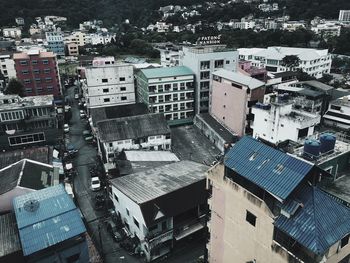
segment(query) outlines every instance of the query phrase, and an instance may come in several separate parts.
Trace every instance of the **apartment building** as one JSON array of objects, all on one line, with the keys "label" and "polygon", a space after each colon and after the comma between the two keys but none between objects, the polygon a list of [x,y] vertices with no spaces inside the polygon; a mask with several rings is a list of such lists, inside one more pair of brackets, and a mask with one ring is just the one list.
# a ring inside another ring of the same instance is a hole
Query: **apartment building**
[{"label": "apartment building", "polygon": [[326,39],[333,37],[337,37],[340,36],[342,26],[339,24],[332,23],[328,22],[330,23],[325,23],[316,25],[311,27],[311,30],[316,34],[321,36]]},{"label": "apartment building", "polygon": [[277,94],[270,94],[265,96],[264,103],[258,103],[253,106],[252,110],[252,114],[254,114],[254,121],[252,125],[253,133],[253,138],[260,138],[274,144],[287,140],[291,140],[295,142],[303,142],[304,139],[314,133],[314,129],[316,125],[320,124],[321,118],[320,114],[316,112],[308,112],[301,108],[295,108],[296,103],[300,102],[304,103],[300,100],[291,100],[288,94],[279,95]]},{"label": "apartment building", "polygon": [[57,55],[58,57],[66,55],[65,54],[65,45],[63,39],[62,33],[57,31],[51,31],[44,34],[46,35],[47,47],[48,51],[50,51]]},{"label": "apartment building", "polygon": [[4,37],[7,37],[16,39],[20,39],[21,37],[21,33],[22,33],[20,28],[16,27],[12,27],[14,28],[3,28],[2,31]]},{"label": "apartment building", "polygon": [[252,112],[252,106],[259,101],[262,101],[265,93],[265,83],[241,73],[234,72],[222,69],[212,73],[213,77],[212,98],[212,102],[210,110],[210,114],[220,123],[232,133],[241,136],[247,133],[251,133],[251,124],[254,119]]},{"label": "apartment building", "polygon": [[70,43],[72,42],[76,44],[81,47],[86,45],[87,43],[87,38],[86,33],[80,31],[76,31],[74,32],[73,32],[69,35],[64,37],[64,42],[66,43]]},{"label": "apartment building", "polygon": [[338,20],[342,22],[350,22],[350,10],[339,10],[339,18]]},{"label": "apartment building", "polygon": [[221,69],[225,69],[233,71],[237,71],[238,59],[238,52],[232,49],[228,49],[225,45],[214,45],[210,46],[183,47],[183,51],[180,60],[180,64],[191,69],[195,75],[195,79],[196,83],[195,88],[195,114],[209,112],[210,102],[210,92],[212,92],[212,73],[217,70]]},{"label": "apartment building", "polygon": [[329,107],[325,114],[326,115],[323,115],[324,124],[329,126],[331,127],[338,128],[342,130],[348,130],[350,127],[350,101],[349,103],[350,96],[345,96],[330,102]]},{"label": "apartment building", "polygon": [[160,64],[164,67],[172,67],[179,66],[180,64],[180,53],[181,51],[176,48],[168,48],[164,47],[166,48],[161,48],[159,49],[160,53]]},{"label": "apartment building", "polygon": [[0,71],[1,73],[4,77],[4,82],[2,83],[0,83],[0,86],[3,88],[1,89],[5,88],[5,87],[11,78],[16,78],[16,73],[14,60],[12,59],[13,53],[14,52],[10,52],[2,51],[4,52],[0,52]]},{"label": "apartment building", "polygon": [[211,215],[208,225],[210,236],[207,246],[209,262],[225,263],[233,261],[237,263],[256,262],[284,263],[291,262],[323,262],[327,263],[340,262],[349,262],[350,256],[350,246],[349,242],[350,230],[350,212],[349,203],[321,189],[317,182],[329,179],[329,174],[308,162],[291,156],[268,146],[250,137],[245,136],[226,154],[224,162],[217,165],[208,171],[207,178],[207,185],[209,193],[208,201]]},{"label": "apartment building", "polygon": [[[327,49],[320,50],[316,49],[305,48],[301,48],[281,47],[273,46],[265,49],[257,48],[244,48],[238,49],[240,59],[251,61],[253,66],[260,67],[265,67],[267,71],[276,73],[299,69],[316,78],[321,78],[325,74],[330,73],[331,63],[332,62],[331,55],[329,54]],[[297,56],[300,60],[299,66],[294,68],[290,68],[283,65],[283,58],[290,55]]]},{"label": "apartment building", "polygon": [[93,60],[93,65],[85,68],[86,79],[86,83],[83,88],[85,97],[87,102],[87,107],[90,108],[104,107],[129,104],[135,103],[135,94],[134,79],[133,66],[126,64],[114,64],[114,58],[97,58]]},{"label": "apartment building", "polygon": [[173,125],[191,123],[194,115],[194,106],[195,102],[194,93],[194,74],[189,68],[182,66],[177,67],[158,68],[148,69],[141,69],[136,75],[138,97],[138,101],[144,103],[149,106],[149,111],[153,113],[163,113],[170,126]]},{"label": "apartment building", "polygon": [[205,183],[205,173],[208,167],[204,165],[190,161],[181,161],[148,170],[128,175],[111,180],[111,184],[110,197],[113,202],[117,215],[128,229],[133,237],[138,240],[138,244],[144,253],[147,262],[154,260],[170,252],[177,243],[189,236],[204,230],[205,224],[205,218],[207,209]]},{"label": "apartment building", "polygon": [[24,87],[24,92],[25,96],[47,95],[51,94],[57,97],[61,94],[61,83],[57,61],[56,56],[53,52],[47,52],[39,50],[31,50],[27,52],[17,53],[12,56],[15,62],[15,66],[17,78],[21,81]]},{"label": "apartment building", "polygon": [[58,128],[57,114],[53,103],[54,99],[53,95],[40,96],[36,96],[21,98],[16,95],[2,95],[0,98],[0,149],[18,148],[25,147],[29,145],[54,145],[61,136],[61,132]]},{"label": "apartment building", "polygon": [[66,44],[67,48],[68,56],[78,56],[79,54],[79,47],[76,43],[70,42],[72,43],[68,43]]}]

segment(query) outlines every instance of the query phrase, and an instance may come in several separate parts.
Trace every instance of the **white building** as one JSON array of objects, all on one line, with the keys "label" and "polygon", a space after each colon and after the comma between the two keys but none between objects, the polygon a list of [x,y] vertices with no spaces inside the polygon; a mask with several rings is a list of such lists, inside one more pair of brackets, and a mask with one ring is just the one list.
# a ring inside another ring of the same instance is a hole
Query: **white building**
[{"label": "white building", "polygon": [[110,61],[106,61],[103,59],[95,59],[92,66],[86,68],[86,85],[84,85],[84,95],[86,99],[88,108],[103,107],[130,104],[135,103],[135,94],[133,70],[133,66],[126,64],[114,64],[114,58]]},{"label": "white building", "polygon": [[97,45],[105,45],[109,43],[111,43],[112,39],[113,39],[115,38],[115,34],[110,34],[94,33],[96,34],[92,34],[86,35],[86,44]]},{"label": "white building", "polygon": [[188,236],[204,229],[206,213],[205,209],[207,201],[205,186],[205,173],[209,167],[204,165],[190,161],[181,161],[145,171],[124,176],[111,180],[110,198],[112,199],[117,214],[129,231],[133,237],[137,238],[138,244],[145,255],[147,263],[170,252],[177,242]]},{"label": "white building", "polygon": [[350,96],[345,96],[343,97],[338,99],[331,102],[330,103],[328,110],[324,116],[323,115],[324,124],[344,130],[349,130],[350,126],[350,101],[349,103]]},{"label": "white building", "polygon": [[233,71],[237,71],[238,61],[238,52],[232,49],[228,49],[225,45],[214,45],[210,46],[184,47],[180,60],[180,64],[189,68],[194,72],[196,81],[195,94],[195,113],[203,113],[209,111],[210,101],[210,93],[212,90],[212,73],[216,70],[222,69],[222,68]]},{"label": "white building", "polygon": [[253,137],[262,139],[270,142],[274,144],[287,140],[291,140],[297,142],[301,142],[304,138],[314,134],[314,127],[320,123],[321,118],[319,114],[293,109],[293,101],[290,101],[287,96],[273,94],[265,95],[264,104],[258,103],[252,108],[252,112],[254,115],[254,122],[252,126],[253,130]]},{"label": "white building", "polygon": [[[325,74],[330,73],[332,59],[327,49],[317,50],[318,49],[303,48],[281,47],[273,46],[275,47],[261,48],[242,48],[238,49],[240,59],[251,61],[253,66],[266,68],[270,72],[275,72],[275,73],[288,71],[297,69],[298,68],[303,70],[303,71],[316,78],[321,78]],[[282,61],[285,56],[290,56],[295,55],[300,59],[300,63],[298,67],[292,69],[288,68],[283,65]]]},{"label": "white building", "polygon": [[105,120],[97,122],[97,137],[100,143],[99,146],[99,152],[109,160],[114,157],[114,153],[124,150],[137,149],[162,150],[171,150],[171,142],[170,129],[162,113],[156,113],[154,114],[149,114]]},{"label": "white building", "polygon": [[17,17],[16,16],[15,21],[18,26],[23,26],[25,23],[24,19],[21,17]]},{"label": "white building", "polygon": [[160,53],[160,57],[161,65],[164,67],[170,67],[179,66],[180,64],[180,52],[179,50],[165,49],[159,49]]},{"label": "white building", "polygon": [[339,21],[346,22],[350,22],[350,10],[340,10],[339,13]]},{"label": "white building", "polygon": [[0,53],[0,71],[5,78],[5,83],[2,83],[2,86],[6,85],[11,78],[16,78],[16,73],[14,60],[12,59],[11,54],[5,53]]},{"label": "white building", "polygon": [[77,32],[73,32],[69,35],[64,37],[65,44],[72,42],[77,44],[79,46],[85,46],[87,43],[87,37],[85,33],[80,31],[75,31]]},{"label": "white building", "polygon": [[299,29],[303,29],[307,26],[306,25],[304,21],[289,21],[282,24],[282,29],[284,30],[291,31],[295,31]]},{"label": "white building", "polygon": [[330,23],[319,24],[315,26],[312,26],[311,29],[315,34],[320,35],[325,38],[340,36],[341,30],[341,25],[328,22]]},{"label": "white building", "polygon": [[21,29],[16,27],[12,27],[14,28],[3,28],[3,35],[4,37],[15,38],[21,38]]}]

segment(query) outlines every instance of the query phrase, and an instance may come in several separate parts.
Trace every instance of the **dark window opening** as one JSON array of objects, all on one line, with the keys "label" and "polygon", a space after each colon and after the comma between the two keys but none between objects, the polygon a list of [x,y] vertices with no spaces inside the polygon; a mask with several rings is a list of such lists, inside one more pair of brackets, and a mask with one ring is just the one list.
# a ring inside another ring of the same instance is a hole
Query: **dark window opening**
[{"label": "dark window opening", "polygon": [[256,224],[256,219],[257,217],[248,211],[246,211],[246,221],[248,222],[253,226],[257,225]]}]

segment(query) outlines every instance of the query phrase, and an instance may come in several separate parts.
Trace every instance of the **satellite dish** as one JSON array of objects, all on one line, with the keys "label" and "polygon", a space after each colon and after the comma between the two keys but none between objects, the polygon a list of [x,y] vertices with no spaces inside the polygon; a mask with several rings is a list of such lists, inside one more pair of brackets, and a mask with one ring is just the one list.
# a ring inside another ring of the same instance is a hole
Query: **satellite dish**
[{"label": "satellite dish", "polygon": [[5,130],[6,134],[11,135],[15,134],[16,130],[6,130],[6,132]]},{"label": "satellite dish", "polygon": [[30,200],[29,200],[24,203],[24,209],[28,212],[33,212],[37,211],[40,205],[39,201],[34,199]]}]

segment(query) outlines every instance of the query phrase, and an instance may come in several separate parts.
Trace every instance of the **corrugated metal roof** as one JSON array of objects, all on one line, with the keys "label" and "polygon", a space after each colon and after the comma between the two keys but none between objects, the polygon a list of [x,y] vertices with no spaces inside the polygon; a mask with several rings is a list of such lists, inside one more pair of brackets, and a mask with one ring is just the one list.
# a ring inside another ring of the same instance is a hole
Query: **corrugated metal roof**
[{"label": "corrugated metal roof", "polygon": [[288,197],[288,196],[309,172],[313,166],[307,163],[268,146],[248,136],[244,136],[239,142],[238,141],[226,155],[225,162],[225,166],[233,170],[250,181],[274,195],[284,200]]},{"label": "corrugated metal roof", "polygon": [[225,69],[221,69],[214,72],[213,71],[213,75],[217,75],[218,76],[234,82],[239,84],[247,86],[248,88],[252,90],[257,88],[262,87],[266,84],[265,83],[249,76],[247,76],[241,73],[237,72],[230,71]]},{"label": "corrugated metal roof", "polygon": [[[58,185],[17,197],[13,201],[23,252],[25,256],[36,252],[68,239],[85,232],[86,230],[79,213],[75,205],[70,197],[67,193],[62,185]],[[25,208],[25,205],[28,200],[37,201],[39,205],[35,211],[31,211]]]},{"label": "corrugated metal roof", "polygon": [[316,254],[323,255],[327,250],[331,246],[348,234],[350,233],[350,209],[333,198],[332,197],[316,187],[310,186],[304,186],[297,190],[293,197],[303,204],[290,219],[281,214],[274,223],[276,227]]},{"label": "corrugated metal roof", "polygon": [[154,78],[173,77],[187,75],[193,75],[194,73],[188,68],[184,66],[180,66],[176,67],[168,67],[158,68],[146,69],[142,69],[141,71],[145,76],[146,78],[150,79]]}]

